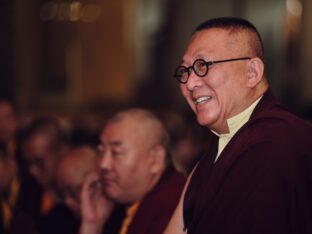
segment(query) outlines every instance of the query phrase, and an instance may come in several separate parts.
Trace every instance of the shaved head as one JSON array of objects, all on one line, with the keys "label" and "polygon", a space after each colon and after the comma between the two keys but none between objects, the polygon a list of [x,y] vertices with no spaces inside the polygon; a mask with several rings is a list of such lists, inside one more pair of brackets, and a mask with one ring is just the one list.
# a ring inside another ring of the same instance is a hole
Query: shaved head
[{"label": "shaved head", "polygon": [[169,146],[170,142],[169,136],[164,126],[160,120],[150,111],[138,108],[128,109],[128,110],[117,113],[113,118],[109,120],[107,124],[124,121],[125,120],[133,122],[133,130],[136,134],[140,134],[145,143],[149,140],[149,145],[156,144],[161,144],[169,153]]}]

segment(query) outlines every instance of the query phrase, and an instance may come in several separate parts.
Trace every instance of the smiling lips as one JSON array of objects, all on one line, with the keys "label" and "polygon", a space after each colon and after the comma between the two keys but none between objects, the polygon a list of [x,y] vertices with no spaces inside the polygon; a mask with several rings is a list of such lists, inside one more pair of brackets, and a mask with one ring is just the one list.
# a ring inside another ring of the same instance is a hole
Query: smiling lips
[{"label": "smiling lips", "polygon": [[196,99],[195,100],[195,104],[197,105],[202,104],[212,99],[212,97],[210,96],[202,96],[204,97],[200,97]]}]

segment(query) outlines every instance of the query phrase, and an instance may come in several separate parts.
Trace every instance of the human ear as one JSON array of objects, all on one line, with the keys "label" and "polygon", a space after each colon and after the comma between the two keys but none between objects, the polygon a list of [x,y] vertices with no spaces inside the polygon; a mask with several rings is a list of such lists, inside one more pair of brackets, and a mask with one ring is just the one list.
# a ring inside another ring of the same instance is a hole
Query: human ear
[{"label": "human ear", "polygon": [[250,60],[248,64],[247,75],[247,87],[252,88],[256,87],[258,83],[262,80],[264,73],[264,65],[261,59],[257,57],[255,57]]},{"label": "human ear", "polygon": [[153,147],[150,152],[150,169],[152,173],[157,173],[162,170],[165,166],[166,155],[166,151],[163,146],[159,145],[157,145]]}]

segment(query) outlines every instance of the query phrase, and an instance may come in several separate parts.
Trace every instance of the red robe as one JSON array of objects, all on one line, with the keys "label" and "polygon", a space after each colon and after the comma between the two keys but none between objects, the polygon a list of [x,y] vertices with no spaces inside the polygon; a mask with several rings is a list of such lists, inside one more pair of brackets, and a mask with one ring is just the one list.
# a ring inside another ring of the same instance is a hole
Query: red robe
[{"label": "red robe", "polygon": [[161,234],[164,230],[168,224],[173,213],[179,201],[183,188],[185,180],[182,174],[178,173],[170,166],[162,176],[160,180],[152,190],[146,196],[141,202],[139,207],[128,229],[127,234]]},{"label": "red robe", "polygon": [[271,92],[267,91],[256,107],[249,121],[236,133],[220,155],[216,163],[210,163],[216,142],[211,145],[211,152],[202,158],[192,178],[185,196],[183,211],[185,226],[188,230],[188,234],[301,234],[312,233],[312,128],[302,120],[293,115],[277,104]]}]

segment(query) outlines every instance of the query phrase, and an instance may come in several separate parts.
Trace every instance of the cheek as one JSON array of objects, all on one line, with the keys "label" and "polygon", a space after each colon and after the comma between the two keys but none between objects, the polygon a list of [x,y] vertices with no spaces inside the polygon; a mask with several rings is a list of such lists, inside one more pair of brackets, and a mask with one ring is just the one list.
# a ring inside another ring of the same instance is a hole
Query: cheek
[{"label": "cheek", "polygon": [[216,91],[218,96],[218,100],[221,106],[222,105],[227,105],[234,101],[236,97],[236,96],[241,94],[241,90],[237,89],[236,84],[230,84],[230,82],[228,82],[223,85],[221,89],[217,89]]},{"label": "cheek", "polygon": [[188,103],[194,111],[194,104],[192,100],[191,93],[186,87],[186,85],[180,85],[180,90],[183,96]]},{"label": "cheek", "polygon": [[181,84],[180,86],[180,90],[182,94],[184,97],[185,98],[187,99],[190,95],[190,93],[187,89],[185,84]]},{"label": "cheek", "polygon": [[113,171],[114,175],[115,176],[119,186],[121,187],[125,187],[129,182],[127,181],[131,181],[135,172],[134,168],[134,165],[127,163],[123,161],[124,162],[121,162],[115,163]]},{"label": "cheek", "polygon": [[139,178],[145,175],[141,172],[146,168],[142,168],[146,166],[144,165],[143,165],[137,161],[133,161],[133,162],[121,165],[121,164],[117,167],[115,168],[116,178],[118,182],[118,185],[123,189],[127,189],[132,187],[142,178]]}]

